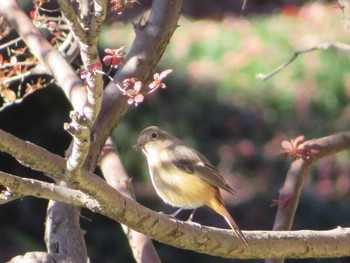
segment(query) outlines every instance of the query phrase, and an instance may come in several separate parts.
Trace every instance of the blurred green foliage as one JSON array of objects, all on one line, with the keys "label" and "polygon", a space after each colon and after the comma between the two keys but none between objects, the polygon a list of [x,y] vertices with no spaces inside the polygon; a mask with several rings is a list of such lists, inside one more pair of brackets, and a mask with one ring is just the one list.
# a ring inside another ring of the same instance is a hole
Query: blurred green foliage
[{"label": "blurred green foliage", "polygon": [[[171,67],[174,71],[166,80],[167,88],[149,96],[139,107],[131,109],[113,135],[129,174],[134,178],[136,194],[140,202],[157,210],[172,211],[157,198],[149,181],[146,161],[142,154],[134,151],[131,146],[135,143],[138,132],[148,125],[157,125],[183,139],[206,155],[224,174],[226,178],[239,193],[233,212],[242,229],[268,229],[272,226],[276,209],[269,208],[272,198],[276,198],[291,160],[287,160],[277,155],[282,140],[294,138],[301,134],[310,139],[328,135],[348,129],[349,115],[350,78],[349,67],[350,54],[346,51],[333,48],[302,54],[290,65],[271,79],[263,81],[257,79],[256,74],[269,72],[290,58],[295,50],[308,48],[328,41],[348,41],[349,30],[344,27],[341,11],[333,7],[314,3],[305,6],[292,16],[281,13],[268,16],[253,16],[246,18],[227,17],[221,21],[204,20],[194,21],[183,16],[159,66],[158,72]],[[340,207],[348,207],[350,183],[349,162],[349,152],[344,152],[316,164],[304,188],[306,193],[300,202],[301,206],[297,213],[294,228],[326,229],[350,223],[348,210]],[[133,34],[129,27],[117,22],[110,29],[105,31],[101,41],[102,47],[117,47],[125,44],[130,46]],[[166,262],[175,262],[188,259],[185,255],[201,262],[214,262],[212,258],[176,250],[163,245],[158,245],[162,259]],[[215,216],[209,210],[194,219],[212,225],[227,226],[206,219]],[[289,262],[317,262],[314,260],[292,260]],[[324,262],[347,262],[344,259]],[[215,262],[230,262],[222,259],[215,259]],[[232,209],[232,200],[227,200]],[[328,207],[335,202],[337,206]],[[334,216],[338,211],[341,216]],[[110,33],[116,38],[110,38]]]},{"label": "blurred green foliage", "polygon": [[[293,63],[275,76],[266,81],[257,80],[256,75],[260,73],[267,73],[288,60],[295,50],[307,48],[328,41],[347,41],[349,32],[344,26],[341,11],[333,7],[314,3],[303,7],[293,15],[276,14],[272,16],[254,16],[247,18],[228,17],[221,21],[202,20],[192,21],[183,17],[159,66],[158,72],[170,67],[175,71],[166,79],[167,89],[147,97],[145,102],[136,109],[131,109],[121,125],[116,130],[115,139],[130,170],[139,175],[135,162],[139,159],[131,149],[139,131],[147,125],[158,125],[187,141],[204,152],[214,161],[220,162],[219,147],[225,144],[231,145],[245,139],[251,140],[258,151],[268,150],[267,155],[279,151],[281,138],[289,139],[303,133],[307,140],[348,129],[349,93],[350,77],[348,64],[350,57],[348,52],[333,48],[307,53],[298,57]],[[101,47],[117,47],[125,44],[130,46],[133,35],[131,28],[120,23],[115,23],[103,33]],[[282,159],[275,156],[260,156],[278,162]],[[269,149],[261,149],[268,144]],[[273,141],[278,138],[278,142]]]}]

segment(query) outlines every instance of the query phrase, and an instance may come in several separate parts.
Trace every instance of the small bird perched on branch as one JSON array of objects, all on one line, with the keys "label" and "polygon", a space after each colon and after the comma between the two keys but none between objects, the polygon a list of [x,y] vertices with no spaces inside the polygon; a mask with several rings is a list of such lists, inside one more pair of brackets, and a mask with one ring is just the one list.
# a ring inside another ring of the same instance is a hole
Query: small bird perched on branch
[{"label": "small bird perched on branch", "polygon": [[195,209],[202,206],[207,205],[222,216],[223,216],[243,245],[247,246],[248,244],[246,239],[237,225],[224,206],[224,202],[219,189],[223,189],[235,197],[235,191],[228,185],[215,167],[211,164],[207,158],[197,151],[187,145],[181,140],[175,137],[155,126],[151,126],[144,129],[139,135],[135,148],[140,148],[147,158],[149,169],[151,179],[157,193],[162,199],[166,203],[176,207],[187,209]]}]

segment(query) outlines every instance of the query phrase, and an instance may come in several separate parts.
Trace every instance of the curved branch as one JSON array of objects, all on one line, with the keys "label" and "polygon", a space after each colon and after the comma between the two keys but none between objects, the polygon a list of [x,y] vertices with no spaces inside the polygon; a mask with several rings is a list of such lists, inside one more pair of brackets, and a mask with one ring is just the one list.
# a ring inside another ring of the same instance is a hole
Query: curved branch
[{"label": "curved branch", "polygon": [[[187,249],[216,256],[231,258],[265,258],[292,257],[296,258],[305,257],[337,257],[350,255],[350,234],[349,229],[339,229],[332,231],[321,232],[307,231],[286,232],[280,231],[242,231],[251,246],[243,248],[230,229],[226,230],[201,226],[172,219],[165,215],[157,213],[120,194],[99,177],[82,169],[82,176],[75,181],[68,182],[93,198],[99,203],[95,211],[123,224],[160,242],[180,248]],[[65,160],[41,148],[29,144],[25,146],[32,148],[25,152],[14,148],[21,144],[16,141],[22,141],[12,135],[7,135],[14,143],[12,147],[12,152],[17,159],[34,162],[48,163],[44,166],[34,166],[45,173],[57,178],[64,178]],[[320,150],[320,156],[325,156],[327,151],[331,154],[349,147],[350,143],[350,131],[307,142],[318,146]],[[0,150],[4,151],[3,142],[0,146]],[[0,143],[4,140],[0,132]],[[53,163],[58,157],[60,161]]]},{"label": "curved branch", "polygon": [[[344,132],[313,140],[308,141],[299,147],[301,147],[316,150],[317,154],[313,155],[309,160],[299,159],[295,160],[291,165],[286,177],[283,187],[279,190],[279,204],[273,228],[273,230],[291,230],[302,189],[306,177],[309,173],[310,168],[313,163],[318,160],[344,150],[350,149],[350,132]],[[283,259],[268,259],[265,263],[279,263],[283,262]]]},{"label": "curved branch", "polygon": [[293,55],[285,62],[270,72],[265,74],[261,73],[257,74],[256,77],[257,79],[265,81],[266,80],[272,77],[281,71],[294,61],[298,56],[303,54],[306,53],[318,50],[324,50],[328,49],[332,47],[347,51],[350,51],[350,45],[344,43],[338,42],[325,42],[327,43],[322,43],[314,46],[310,48],[301,49],[294,51]]},{"label": "curved branch", "polygon": [[293,220],[300,196],[304,181],[312,164],[322,158],[332,155],[341,151],[350,149],[350,132],[344,132],[325,137],[308,141],[305,142],[301,147],[316,150],[317,154],[313,155],[312,158],[306,160],[302,159],[295,160],[291,165],[286,177],[284,185],[280,190],[280,198],[281,204],[279,205],[273,229],[276,230],[287,230],[291,229]]},{"label": "curved branch", "polygon": [[[206,227],[201,227],[178,221],[170,220],[166,216],[151,212],[152,215],[148,215],[142,223],[147,223],[148,219],[154,220],[152,227],[156,225],[161,228],[164,223],[168,228],[166,238],[174,241],[174,236],[180,243],[180,247],[218,256],[232,258],[244,258],[285,257],[294,258],[317,257],[337,257],[350,255],[350,249],[348,245],[350,241],[350,228],[339,228],[329,231],[309,231],[309,230],[289,232],[285,231],[253,231],[249,232],[250,244],[249,248],[239,246],[235,238],[230,230],[223,230]],[[103,214],[102,207],[94,200],[79,191],[65,188],[58,186],[33,180],[21,178],[4,173],[0,173],[0,182],[14,189],[13,193],[20,192],[24,195],[32,195],[42,198],[59,200],[72,204],[88,208]],[[56,221],[56,227],[62,219],[54,218],[50,219]]]}]

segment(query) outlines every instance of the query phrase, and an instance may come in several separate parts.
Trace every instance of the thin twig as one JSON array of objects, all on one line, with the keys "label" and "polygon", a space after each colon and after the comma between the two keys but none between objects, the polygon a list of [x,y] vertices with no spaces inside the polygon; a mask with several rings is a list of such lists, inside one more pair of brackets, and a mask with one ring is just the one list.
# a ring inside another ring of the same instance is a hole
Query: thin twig
[{"label": "thin twig", "polygon": [[257,74],[256,78],[264,81],[270,78],[281,71],[294,61],[299,55],[317,50],[325,50],[331,47],[334,47],[342,50],[349,51],[350,51],[350,45],[346,44],[347,43],[335,42],[328,42],[320,44],[319,44],[313,47],[294,51],[293,55],[284,63],[279,66],[270,72],[265,74],[261,73]]},{"label": "thin twig", "polygon": [[79,53],[80,52],[78,44],[73,35],[72,32],[69,32],[69,33],[63,42],[59,47],[58,49],[63,55],[69,63],[72,63]]},{"label": "thin twig", "polygon": [[19,66],[33,66],[38,64],[38,62],[36,61],[19,61],[21,62],[9,63],[8,63],[0,65],[0,70],[2,70],[10,67]]},{"label": "thin twig", "polygon": [[20,37],[16,38],[5,43],[1,45],[0,46],[0,50],[4,49],[12,45],[14,45],[18,43],[18,42],[23,40],[21,39],[23,38]]}]

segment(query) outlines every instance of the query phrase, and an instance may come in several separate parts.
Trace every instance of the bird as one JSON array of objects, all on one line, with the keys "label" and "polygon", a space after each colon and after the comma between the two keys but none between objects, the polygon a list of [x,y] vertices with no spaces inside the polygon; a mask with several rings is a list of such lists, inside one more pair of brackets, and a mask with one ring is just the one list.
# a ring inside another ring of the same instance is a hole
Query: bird
[{"label": "bird", "polygon": [[248,246],[247,240],[225,207],[224,201],[220,192],[221,188],[236,198],[236,192],[227,184],[222,176],[219,172],[204,155],[189,146],[183,141],[156,126],[149,126],[141,131],[137,139],[137,143],[134,147],[142,150],[147,159],[151,181],[157,193],[164,202],[174,207],[182,209],[196,209],[203,206],[207,206],[211,208],[225,219],[243,246]]}]

